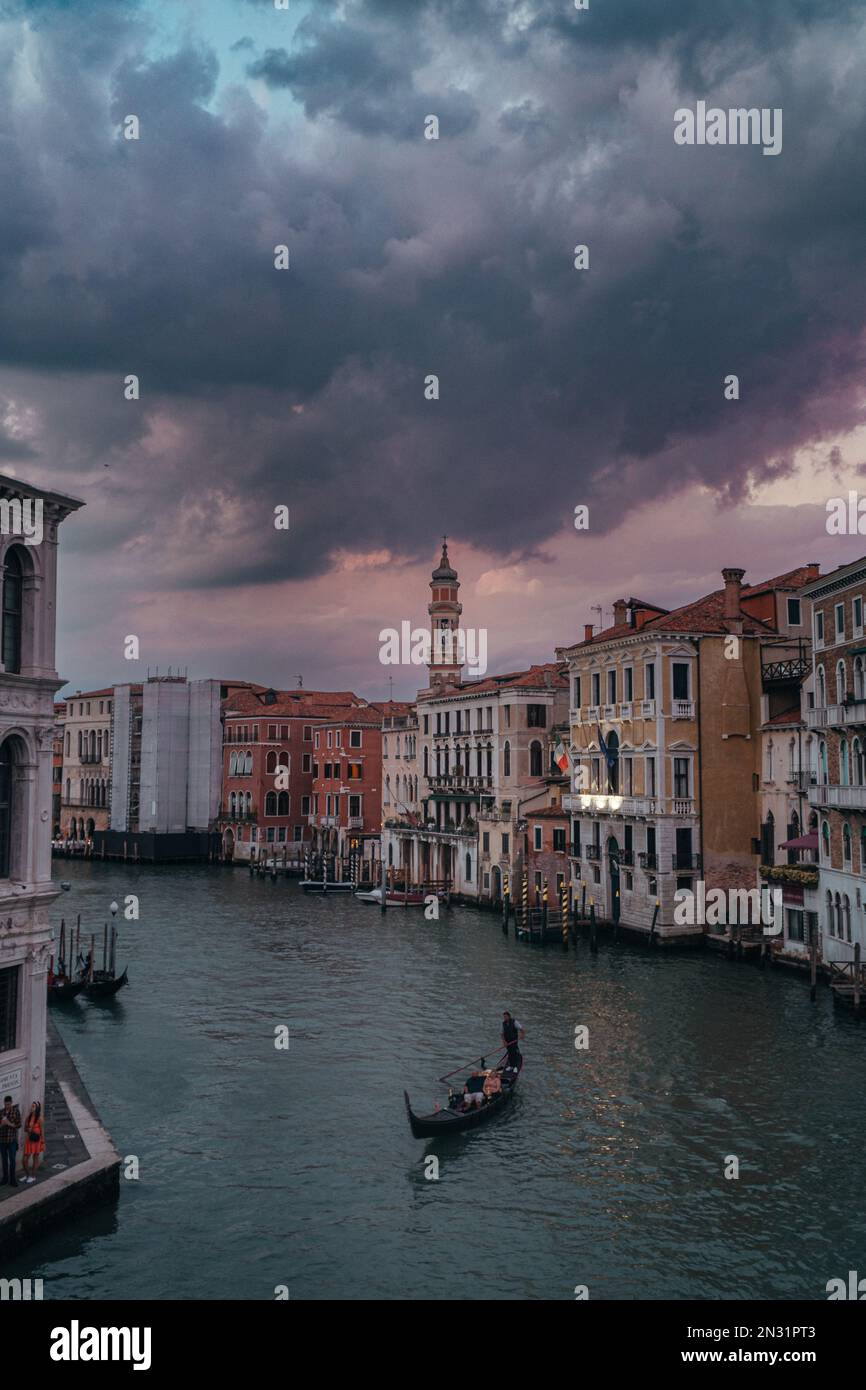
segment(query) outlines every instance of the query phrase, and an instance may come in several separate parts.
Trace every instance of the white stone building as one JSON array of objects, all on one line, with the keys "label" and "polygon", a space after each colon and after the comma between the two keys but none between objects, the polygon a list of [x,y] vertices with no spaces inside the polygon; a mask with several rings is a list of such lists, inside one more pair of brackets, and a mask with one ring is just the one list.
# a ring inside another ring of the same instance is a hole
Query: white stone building
[{"label": "white stone building", "polygon": [[52,947],[48,908],[58,893],[51,876],[52,768],[55,718],[54,695],[63,683],[55,670],[55,640],[58,525],[83,503],[60,494],[46,491],[0,476],[0,500],[24,499],[41,509],[43,537],[39,544],[29,545],[13,533],[0,534],[0,562],[2,566],[2,648],[0,652],[0,1100],[9,1093],[25,1117],[32,1101],[44,1102],[47,976]]}]

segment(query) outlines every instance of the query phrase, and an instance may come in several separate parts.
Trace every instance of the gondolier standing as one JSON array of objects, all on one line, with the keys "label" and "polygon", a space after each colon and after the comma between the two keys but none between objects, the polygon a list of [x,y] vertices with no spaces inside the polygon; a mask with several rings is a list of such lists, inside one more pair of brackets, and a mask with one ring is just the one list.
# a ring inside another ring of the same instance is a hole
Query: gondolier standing
[{"label": "gondolier standing", "polygon": [[522,1040],[525,1036],[525,1031],[521,1023],[512,1017],[509,1011],[505,1011],[503,1015],[502,1042],[507,1049],[507,1065],[517,1071],[521,1069],[523,1060],[518,1045],[518,1039]]}]

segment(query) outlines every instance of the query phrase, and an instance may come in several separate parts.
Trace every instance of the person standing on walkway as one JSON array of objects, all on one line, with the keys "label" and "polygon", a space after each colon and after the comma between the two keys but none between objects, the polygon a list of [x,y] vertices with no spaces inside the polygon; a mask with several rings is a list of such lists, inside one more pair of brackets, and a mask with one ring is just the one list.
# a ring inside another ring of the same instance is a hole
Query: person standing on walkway
[{"label": "person standing on walkway", "polygon": [[20,1109],[13,1104],[11,1096],[7,1095],[4,1099],[4,1106],[0,1116],[0,1160],[2,1160],[2,1177],[0,1185],[17,1186],[16,1172],[18,1141],[18,1132],[21,1126]]},{"label": "person standing on walkway", "polygon": [[[25,1125],[25,1142],[22,1162],[25,1176],[24,1180],[26,1184],[30,1185],[36,1182],[36,1174],[45,1150],[44,1125],[42,1119],[42,1108],[39,1102],[33,1101]],[[31,1167],[28,1175],[28,1159],[31,1159]]]}]

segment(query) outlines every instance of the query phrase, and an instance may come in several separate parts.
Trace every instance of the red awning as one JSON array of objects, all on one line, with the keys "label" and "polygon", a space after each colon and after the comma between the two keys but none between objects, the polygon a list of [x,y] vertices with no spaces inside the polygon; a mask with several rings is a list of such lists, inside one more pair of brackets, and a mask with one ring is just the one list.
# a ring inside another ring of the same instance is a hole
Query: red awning
[{"label": "red awning", "polygon": [[817,850],[819,845],[819,839],[817,830],[808,834],[783,842],[780,846],[781,849],[788,850]]}]

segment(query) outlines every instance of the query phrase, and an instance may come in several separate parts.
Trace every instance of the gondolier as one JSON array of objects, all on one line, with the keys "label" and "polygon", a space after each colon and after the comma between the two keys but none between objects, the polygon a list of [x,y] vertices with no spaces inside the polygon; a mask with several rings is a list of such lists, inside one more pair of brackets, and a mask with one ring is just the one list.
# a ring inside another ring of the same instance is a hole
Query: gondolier
[{"label": "gondolier", "polygon": [[503,1015],[502,1042],[507,1049],[507,1066],[519,1071],[522,1066],[523,1059],[518,1046],[518,1039],[522,1040],[525,1036],[525,1031],[521,1023],[513,1017],[509,1011],[505,1011]]}]

